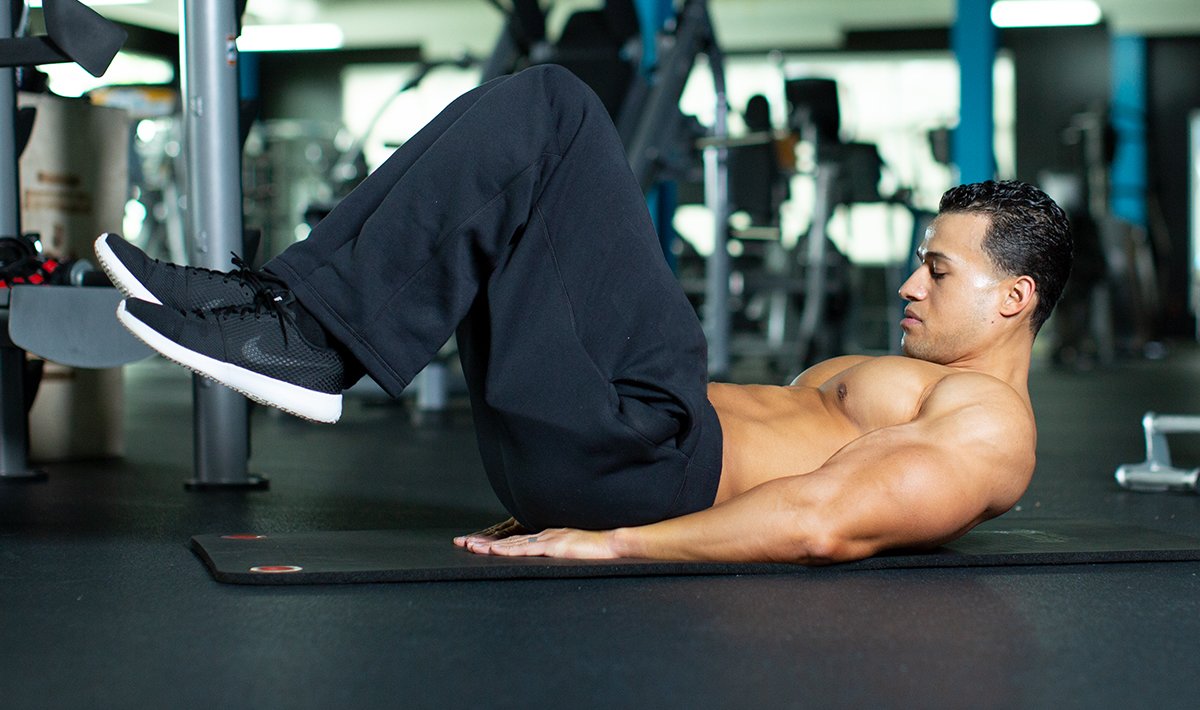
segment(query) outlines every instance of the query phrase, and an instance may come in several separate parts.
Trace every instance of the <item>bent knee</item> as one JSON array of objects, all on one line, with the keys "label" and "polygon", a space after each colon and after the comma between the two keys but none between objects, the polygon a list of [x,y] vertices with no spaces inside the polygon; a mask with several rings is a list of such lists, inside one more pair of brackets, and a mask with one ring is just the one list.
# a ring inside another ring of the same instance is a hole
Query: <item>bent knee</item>
[{"label": "bent knee", "polygon": [[569,105],[574,102],[585,104],[599,104],[599,98],[587,84],[567,68],[556,64],[544,64],[527,68],[516,75],[540,86],[552,104],[560,105]]},{"label": "bent knee", "polygon": [[539,81],[547,86],[562,90],[575,90],[588,88],[586,84],[567,68],[557,64],[542,64],[532,66],[521,71],[517,76],[524,76]]}]

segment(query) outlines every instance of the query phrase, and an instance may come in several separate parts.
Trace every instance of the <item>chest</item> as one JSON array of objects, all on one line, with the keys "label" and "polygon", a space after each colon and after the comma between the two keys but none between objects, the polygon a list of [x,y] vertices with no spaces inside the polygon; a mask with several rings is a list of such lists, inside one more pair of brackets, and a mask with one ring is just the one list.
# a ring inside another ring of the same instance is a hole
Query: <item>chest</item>
[{"label": "chest", "polygon": [[848,369],[819,387],[827,403],[838,410],[864,432],[914,421],[926,394],[936,378],[935,373],[928,373],[901,358],[880,358]]}]

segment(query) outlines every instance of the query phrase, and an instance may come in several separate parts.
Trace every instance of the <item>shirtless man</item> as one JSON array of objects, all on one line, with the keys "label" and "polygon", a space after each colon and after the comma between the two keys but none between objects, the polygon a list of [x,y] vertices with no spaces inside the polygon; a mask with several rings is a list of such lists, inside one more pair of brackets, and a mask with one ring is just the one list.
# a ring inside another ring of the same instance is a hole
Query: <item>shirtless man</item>
[{"label": "shirtless man", "polygon": [[1051,310],[1035,278],[1019,270],[1004,270],[984,248],[990,229],[1045,231],[1044,243],[1024,258],[1058,259],[1058,275],[1048,263],[1035,267],[1059,294],[1071,260],[1066,218],[1052,201],[1026,185],[983,183],[949,190],[918,251],[920,264],[899,291],[909,303],[902,324],[904,357],[843,356],[814,365],[785,387],[710,383],[708,394],[720,418],[725,443],[721,479],[713,508],[651,525],[595,532],[562,529],[508,537],[515,521],[456,542],[488,554],[798,562],[814,564],[860,559],[886,549],[934,547],[961,536],[977,524],[1007,511],[1025,491],[1035,467],[1036,428],[1027,385],[1033,339]]},{"label": "shirtless man", "polygon": [[1027,388],[1032,342],[1062,290],[1070,269],[1071,243],[1064,214],[1045,194],[1021,183],[982,183],[949,190],[918,252],[920,265],[899,291],[909,304],[902,324],[904,357],[839,357],[814,366],[785,387],[706,383],[699,323],[656,252],[653,230],[615,134],[594,95],[561,68],[541,67],[483,85],[457,100],[381,167],[312,233],[257,272],[245,268],[226,274],[153,262],[112,234],[96,241],[100,263],[129,297],[118,311],[123,323],[162,354],[261,401],[310,418],[331,421],[340,413],[340,388],[364,371],[397,395],[456,326],[484,465],[512,519],[453,542],[473,552],[492,555],[829,563],[863,558],[892,547],[935,547],[1008,510],[1025,491],[1034,468],[1036,429]]}]

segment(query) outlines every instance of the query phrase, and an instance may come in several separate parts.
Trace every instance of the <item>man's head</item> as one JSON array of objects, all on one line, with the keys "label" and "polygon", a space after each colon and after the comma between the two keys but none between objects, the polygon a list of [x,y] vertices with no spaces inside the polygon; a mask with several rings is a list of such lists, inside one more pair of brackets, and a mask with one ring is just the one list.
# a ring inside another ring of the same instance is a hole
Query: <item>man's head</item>
[{"label": "man's head", "polygon": [[943,194],[938,214],[918,252],[922,263],[899,292],[912,303],[906,311],[904,350],[912,356],[937,362],[952,362],[1020,323],[1035,335],[1056,304],[1070,272],[1072,245],[1066,214],[1042,191],[1021,182],[987,182],[958,186]]},{"label": "man's head", "polygon": [[987,181],[952,188],[941,197],[938,214],[963,213],[986,215],[990,220],[983,247],[998,269],[1009,276],[1029,275],[1036,285],[1037,303],[1029,321],[1035,334],[1048,318],[1063,290],[1071,270],[1073,244],[1067,218],[1063,210],[1041,190],[1025,183],[1014,181]]}]

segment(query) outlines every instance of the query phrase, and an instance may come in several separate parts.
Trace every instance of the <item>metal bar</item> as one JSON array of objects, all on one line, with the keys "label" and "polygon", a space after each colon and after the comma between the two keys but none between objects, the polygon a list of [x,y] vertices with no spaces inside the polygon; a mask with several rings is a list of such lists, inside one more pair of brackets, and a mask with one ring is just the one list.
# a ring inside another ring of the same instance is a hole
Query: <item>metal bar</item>
[{"label": "metal bar", "polygon": [[[0,67],[0,234],[14,236],[20,234],[18,160],[15,137],[15,117],[17,108],[14,69]],[[0,1],[0,42],[13,42],[12,9],[17,0]]]},{"label": "metal bar", "polygon": [[55,63],[72,62],[71,58],[61,51],[58,47],[50,38],[45,36],[18,38],[11,38],[11,28],[8,35],[4,35],[6,39],[0,47],[0,67],[30,66]]},{"label": "metal bar", "polygon": [[1121,487],[1138,492],[1196,492],[1200,478],[1200,471],[1193,469],[1188,470],[1175,468],[1157,469],[1134,465],[1126,465],[1119,468],[1114,476]]},{"label": "metal bar", "polygon": [[726,137],[720,140],[714,136],[707,136],[699,138],[695,141],[696,146],[701,149],[716,145],[727,147],[741,147],[773,144],[771,143],[789,138],[793,135],[787,130],[763,131],[751,132],[735,137]]},{"label": "metal bar", "polygon": [[[703,153],[705,181],[705,201],[712,211],[713,237],[713,250],[706,264],[705,329],[708,346],[708,373],[717,378],[728,376],[731,366],[731,325],[729,309],[731,264],[728,251],[729,205],[728,149],[723,145],[717,144],[704,148]],[[723,57],[714,38],[710,38],[707,54],[713,80],[716,105],[714,117],[713,139],[724,139],[728,137],[728,106]],[[704,20],[709,21],[706,13]]]},{"label": "metal bar", "polygon": [[826,289],[826,248],[828,223],[836,206],[834,192],[837,184],[839,169],[837,163],[830,162],[819,166],[817,170],[813,215],[807,239],[805,270],[805,293],[800,320],[796,355],[798,368],[806,366],[813,353],[812,345],[824,314]]},{"label": "metal bar", "polygon": [[[38,475],[28,469],[28,422],[25,410],[24,380],[25,352],[11,343],[7,330],[8,293],[4,295],[3,313],[0,323],[4,330],[0,335],[0,479],[23,479]],[[0,68],[0,235],[15,235],[20,234],[18,162],[15,135],[16,100],[14,70],[10,68]],[[14,2],[0,2],[0,41],[12,41],[12,9]]]},{"label": "metal bar", "polygon": [[1122,465],[1115,471],[1115,478],[1121,487],[1142,492],[1197,491],[1200,478],[1200,469],[1186,469],[1172,465],[1166,433],[1200,433],[1200,416],[1190,415],[1159,415],[1153,412],[1147,412],[1142,419],[1146,446],[1146,459],[1143,463]]},{"label": "metal bar", "polygon": [[692,68],[695,57],[713,45],[711,24],[703,0],[687,0],[677,17],[677,28],[670,44],[664,46],[658,61],[654,82],[640,114],[637,126],[626,146],[632,170],[644,193],[656,182],[665,150],[669,150],[674,131],[673,122],[677,121],[679,99]]},{"label": "metal bar", "polygon": [[1144,418],[1146,429],[1164,433],[1200,433],[1200,415],[1165,415],[1149,413]]},{"label": "metal bar", "polygon": [[[1188,131],[1187,178],[1189,225],[1188,234],[1190,248],[1188,274],[1190,290],[1190,309],[1193,315],[1200,314],[1200,110],[1192,110],[1188,116]],[[1193,336],[1196,341],[1200,341],[1200,318],[1195,318],[1196,328]]]},{"label": "metal bar", "polygon": [[[243,235],[240,144],[238,138],[238,56],[236,46],[238,23],[235,0],[181,0],[181,54],[187,188],[187,221],[193,264],[226,271],[230,264],[230,252],[241,252]],[[188,486],[193,488],[262,487],[263,481],[248,474],[249,438],[248,403],[240,394],[195,375],[193,388],[195,477]]]},{"label": "metal bar", "polygon": [[[0,441],[0,480],[26,479],[40,477],[41,473],[30,469],[28,465],[28,425],[26,413],[23,377],[25,362],[24,350],[6,344],[0,346],[0,410],[0,426],[2,430]],[[0,325],[7,326],[7,318],[0,318]]]}]

